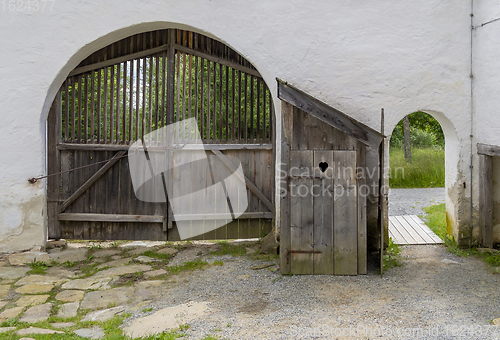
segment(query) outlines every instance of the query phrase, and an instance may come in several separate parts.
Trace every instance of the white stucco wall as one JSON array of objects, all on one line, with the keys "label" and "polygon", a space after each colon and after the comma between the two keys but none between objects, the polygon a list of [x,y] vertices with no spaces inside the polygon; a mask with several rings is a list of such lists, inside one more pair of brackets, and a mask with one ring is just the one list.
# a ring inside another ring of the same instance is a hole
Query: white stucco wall
[{"label": "white stucco wall", "polygon": [[[407,114],[420,110],[431,112],[446,126],[447,136],[453,136],[456,147],[447,148],[446,162],[449,211],[451,221],[458,225],[466,216],[467,203],[459,197],[461,183],[468,180],[470,141],[470,1],[423,0],[419,2],[394,0],[378,1],[312,1],[280,0],[224,1],[220,0],[162,1],[116,0],[98,1],[83,0],[49,3],[44,11],[18,12],[0,8],[0,30],[2,34],[0,53],[0,139],[2,147],[0,151],[0,251],[6,251],[41,242],[45,236],[43,211],[44,203],[43,184],[34,186],[27,183],[27,178],[45,174],[45,155],[44,124],[50,104],[67,74],[86,56],[112,42],[139,32],[171,27],[187,27],[223,41],[251,61],[263,76],[273,93],[277,113],[280,109],[276,94],[276,76],[286,81],[376,129],[380,128],[380,108],[386,108],[386,134]],[[21,230],[36,230],[29,238]],[[32,202],[29,208],[22,208],[25,202]],[[277,132],[281,131],[279,118]],[[459,237],[457,227],[454,234]]]}]

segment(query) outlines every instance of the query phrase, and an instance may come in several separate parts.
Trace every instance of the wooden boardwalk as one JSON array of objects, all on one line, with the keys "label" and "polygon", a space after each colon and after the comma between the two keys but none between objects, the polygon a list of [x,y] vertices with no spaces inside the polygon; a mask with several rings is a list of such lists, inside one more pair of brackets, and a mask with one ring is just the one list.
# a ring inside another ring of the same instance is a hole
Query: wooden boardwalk
[{"label": "wooden boardwalk", "polygon": [[440,244],[444,243],[417,215],[405,215],[403,216],[389,216],[389,235],[395,244],[402,245]]}]

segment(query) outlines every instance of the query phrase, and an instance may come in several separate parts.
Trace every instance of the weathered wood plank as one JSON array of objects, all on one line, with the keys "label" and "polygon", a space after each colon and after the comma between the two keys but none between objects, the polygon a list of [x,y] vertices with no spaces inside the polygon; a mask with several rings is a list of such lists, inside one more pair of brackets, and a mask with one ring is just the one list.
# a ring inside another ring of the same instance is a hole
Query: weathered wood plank
[{"label": "weathered wood plank", "polygon": [[366,148],[362,143],[358,142],[357,151],[357,172],[356,176],[357,178],[357,196],[358,200],[357,203],[358,217],[357,215],[358,233],[358,274],[362,275],[367,274],[367,198],[370,189],[366,185],[366,179],[365,175],[366,167]]},{"label": "weathered wood plank", "polygon": [[333,190],[334,166],[333,151],[314,151],[314,164],[313,162],[314,175],[320,175],[326,178],[313,180],[314,184],[313,191],[314,229],[313,233],[314,239],[314,251],[318,251],[321,253],[313,254],[313,258],[314,274],[334,274],[333,234],[334,228],[333,221],[334,211]]},{"label": "weathered wood plank", "polygon": [[[314,251],[314,241],[313,237],[314,227],[314,215],[312,190],[313,180],[310,178],[295,177],[290,180],[290,206],[291,222],[290,226],[291,230],[291,247],[290,251]],[[290,151],[290,175],[295,176],[299,176],[303,173],[311,173],[313,161],[313,151]],[[292,274],[313,274],[314,263],[313,258],[313,253],[289,253]]]},{"label": "weathered wood plank", "polygon": [[357,224],[357,205],[356,180],[355,176],[356,172],[356,151],[334,151],[335,172],[334,183],[334,265],[334,273],[338,275],[355,275],[358,273],[357,262],[357,243],[358,239]]},{"label": "weathered wood plank", "polygon": [[426,244],[427,242],[413,229],[406,219],[403,218],[403,216],[394,216],[397,222],[398,221],[400,225],[410,236],[414,243],[412,244]]},{"label": "weathered wood plank", "polygon": [[477,146],[477,152],[479,155],[490,156],[500,156],[500,146],[494,145],[485,144],[481,143],[478,143]]},{"label": "weathered wood plank", "polygon": [[310,114],[324,122],[355,138],[365,144],[374,147],[378,147],[384,137],[380,133],[322,102],[297,89],[290,85],[278,79],[278,98],[279,98]]},{"label": "weathered wood plank", "polygon": [[[280,168],[276,170],[279,171],[280,189],[279,195],[281,202],[281,207],[279,212],[275,212],[280,214],[280,221],[281,223],[279,232],[280,238],[280,273],[283,275],[290,273],[290,264],[288,255],[286,251],[291,248],[291,235],[290,212],[290,197],[288,193],[289,187],[289,183],[286,177],[289,172],[289,155],[290,149],[286,138],[283,138],[281,145],[281,157]],[[282,112],[284,116],[287,113],[291,113],[292,105],[282,106]],[[283,136],[287,136],[284,133]]]},{"label": "weathered wood plank", "polygon": [[480,177],[480,191],[479,195],[480,211],[479,213],[480,217],[480,221],[481,245],[487,248],[493,248],[493,172],[493,160],[492,156],[487,156],[482,154],[479,159]]}]

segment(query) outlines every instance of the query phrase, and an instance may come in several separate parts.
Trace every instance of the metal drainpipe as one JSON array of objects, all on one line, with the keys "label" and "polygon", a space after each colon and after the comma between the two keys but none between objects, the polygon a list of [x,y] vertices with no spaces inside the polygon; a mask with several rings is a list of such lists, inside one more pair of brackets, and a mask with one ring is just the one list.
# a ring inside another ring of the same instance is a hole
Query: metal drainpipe
[{"label": "metal drainpipe", "polygon": [[470,92],[471,97],[470,116],[470,172],[470,247],[472,247],[473,225],[473,106],[473,84],[474,80],[473,69],[473,34],[474,26],[473,21],[474,13],[474,0],[471,0],[471,4],[470,25],[471,29],[470,44]]}]

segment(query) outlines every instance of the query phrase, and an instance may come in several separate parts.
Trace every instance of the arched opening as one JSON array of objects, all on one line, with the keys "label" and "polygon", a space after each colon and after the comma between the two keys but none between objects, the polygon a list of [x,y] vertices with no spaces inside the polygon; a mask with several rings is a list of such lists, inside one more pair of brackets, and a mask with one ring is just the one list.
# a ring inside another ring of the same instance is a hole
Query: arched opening
[{"label": "arched opening", "polygon": [[[272,229],[274,175],[274,108],[271,93],[261,75],[251,63],[228,46],[212,38],[190,31],[178,29],[163,29],[133,35],[113,43],[91,54],[70,72],[57,94],[48,117],[48,173],[61,175],[48,177],[48,192],[49,238],[88,239],[134,239],[175,240],[180,238],[179,223],[189,224],[190,238],[215,239],[260,237]],[[197,213],[199,206],[192,203],[174,218],[175,204],[168,198],[174,192],[180,197],[194,192],[210,184],[215,185],[225,181],[223,197],[214,197],[213,201],[225,201],[223,206]],[[148,181],[147,185],[162,188],[163,196],[148,192],[149,198],[137,194],[146,184],[139,189],[131,178],[134,174]],[[239,177],[245,192],[234,191],[220,173],[227,173],[227,178],[240,169]],[[129,161],[133,144],[143,147],[138,151],[150,168],[141,168]],[[166,160],[162,166],[171,169],[168,175],[155,173],[154,151]],[[192,161],[189,166],[179,162],[179,152],[188,152]],[[189,181],[182,177],[185,172],[198,173]],[[167,134],[168,126],[176,126],[174,135]],[[206,163],[196,162],[201,151]],[[215,160],[224,165],[216,168]],[[166,146],[165,140],[176,142]]]},{"label": "arched opening", "polygon": [[452,236],[452,225],[448,219],[447,209],[453,209],[447,190],[454,181],[452,164],[458,155],[456,149],[457,137],[452,124],[440,113],[432,111],[417,111],[402,118],[392,131],[390,140],[389,161],[390,166],[389,177],[389,236],[395,244],[434,244],[442,242],[448,236]]}]

